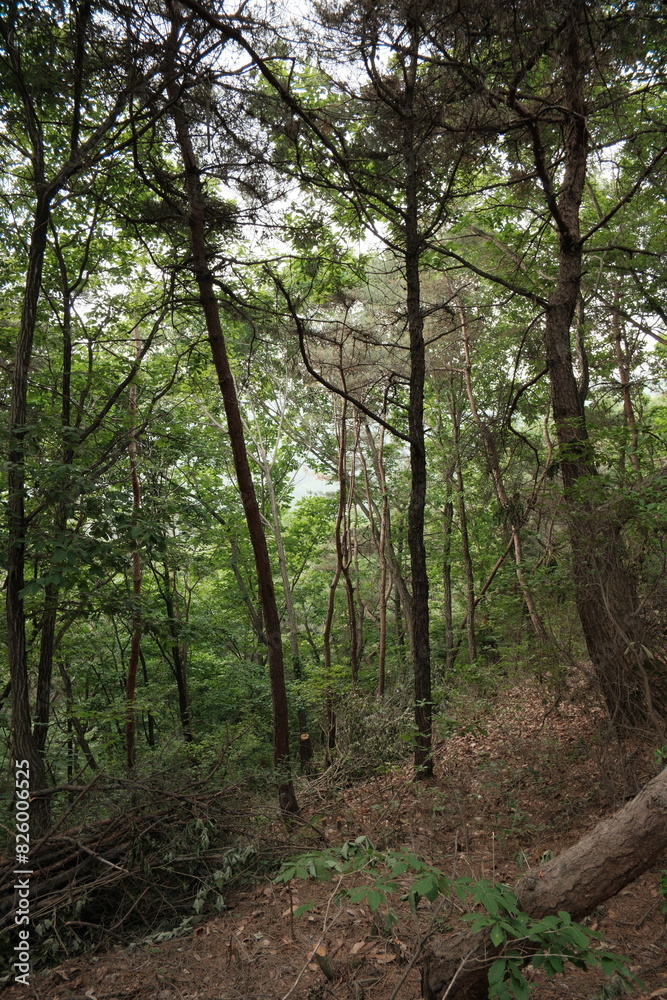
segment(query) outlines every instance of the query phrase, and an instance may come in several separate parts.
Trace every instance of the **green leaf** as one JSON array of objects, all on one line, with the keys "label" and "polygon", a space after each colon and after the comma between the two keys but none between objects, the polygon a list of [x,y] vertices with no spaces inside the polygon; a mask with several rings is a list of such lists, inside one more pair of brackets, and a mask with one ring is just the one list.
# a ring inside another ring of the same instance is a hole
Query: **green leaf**
[{"label": "green leaf", "polygon": [[385,902],[386,896],[382,893],[374,889],[369,889],[367,897],[367,903],[371,913],[376,911],[383,902]]},{"label": "green leaf", "polygon": [[505,977],[507,969],[506,959],[502,957],[496,959],[491,966],[488,973],[488,981],[490,987],[497,983],[502,982]]},{"label": "green leaf", "polygon": [[497,947],[498,947],[505,942],[506,938],[504,930],[497,924],[491,928],[490,935],[492,943]]}]

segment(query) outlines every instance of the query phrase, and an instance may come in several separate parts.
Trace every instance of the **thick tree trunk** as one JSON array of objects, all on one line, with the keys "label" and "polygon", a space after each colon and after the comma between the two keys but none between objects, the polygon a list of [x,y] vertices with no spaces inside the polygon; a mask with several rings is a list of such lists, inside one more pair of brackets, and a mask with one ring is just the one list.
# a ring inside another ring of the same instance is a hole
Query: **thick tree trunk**
[{"label": "thick tree trunk", "polygon": [[[605,496],[597,475],[594,453],[588,439],[582,399],[573,370],[570,330],[580,296],[581,276],[584,269],[580,228],[580,209],[587,168],[588,140],[584,91],[586,73],[584,43],[587,32],[584,0],[572,0],[562,38],[564,106],[567,110],[563,178],[557,201],[553,192],[554,186],[539,143],[534,141],[536,165],[558,235],[558,275],[548,303],[545,331],[546,358],[552,392],[553,413],[560,449],[560,460],[571,544],[575,599],[590,659],[611,719],[618,726],[650,725],[660,730],[667,705],[664,663],[645,656],[645,636],[640,617],[635,582],[627,566],[627,557],[620,524],[607,511],[600,513]],[[534,136],[539,125],[533,121],[530,126]]]},{"label": "thick tree trunk", "polygon": [[[198,285],[210,346],[224,405],[237,480],[253,550],[265,627],[273,710],[274,761],[279,780],[279,800],[282,811],[287,814],[298,812],[298,806],[291,777],[288,712],[284,672],[281,631],[268,548],[249,464],[240,409],[233,376],[229,363],[212,273],[209,266],[209,248],[207,244],[207,213],[199,166],[190,137],[188,122],[172,65],[168,70],[169,81],[167,88],[176,129],[177,140],[184,165],[193,271]],[[172,49],[171,63],[175,63],[178,29],[177,18],[174,13],[169,45]]]},{"label": "thick tree trunk", "polygon": [[[573,846],[542,866],[538,874],[524,877],[518,884],[515,891],[524,910],[535,919],[564,910],[578,921],[655,864],[667,850],[667,768],[623,808],[602,822]],[[473,935],[466,929],[445,937],[431,939],[423,966],[422,995],[429,1000],[440,1000],[447,990],[448,1000],[483,1000],[488,994],[487,972],[490,966],[502,950],[493,946],[487,934]]]}]

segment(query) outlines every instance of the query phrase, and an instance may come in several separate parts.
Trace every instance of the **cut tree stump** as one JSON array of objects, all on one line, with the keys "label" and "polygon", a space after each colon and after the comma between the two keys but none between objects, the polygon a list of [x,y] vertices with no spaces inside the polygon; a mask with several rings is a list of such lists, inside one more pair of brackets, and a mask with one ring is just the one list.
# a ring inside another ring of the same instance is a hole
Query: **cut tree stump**
[{"label": "cut tree stump", "polygon": [[[667,851],[667,767],[646,785],[638,795],[621,809],[600,823],[577,843],[518,882],[515,892],[525,912],[536,919],[565,910],[578,921],[654,865]],[[447,936],[438,936],[429,943],[422,965],[422,996],[428,1000],[441,1000],[446,992],[448,1000],[483,1000],[488,993],[487,973],[491,964],[503,949],[494,947],[487,932],[473,934],[467,929]],[[526,951],[526,962],[531,957]]]}]

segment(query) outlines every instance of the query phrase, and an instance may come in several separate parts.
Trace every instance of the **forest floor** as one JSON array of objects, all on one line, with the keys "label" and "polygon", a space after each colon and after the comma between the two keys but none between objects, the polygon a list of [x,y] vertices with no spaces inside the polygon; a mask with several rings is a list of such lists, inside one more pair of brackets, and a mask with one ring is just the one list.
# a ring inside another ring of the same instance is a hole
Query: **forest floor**
[{"label": "forest floor", "polygon": [[[455,731],[436,745],[436,778],[427,782],[413,782],[408,765],[342,790],[326,775],[307,781],[301,778],[298,791],[304,815],[313,818],[332,847],[364,834],[379,848],[404,848],[447,873],[512,884],[529,869],[537,870],[546,852],[558,853],[629,799],[658,769],[654,747],[631,740],[622,745],[604,736],[601,713],[578,686],[559,700],[528,682],[503,693],[493,706],[471,702],[461,710]],[[30,987],[6,986],[7,1000],[109,1000],[120,997],[141,1000],[415,1000],[421,995],[418,961],[410,968],[410,958],[429,918],[429,902],[420,903],[421,932],[404,904],[394,904],[402,920],[389,934],[363,903],[338,905],[334,898],[337,883],[296,882],[291,890],[268,879],[231,895],[227,913],[206,919],[190,934],[159,945],[147,942],[97,955],[78,956],[32,976]],[[589,918],[588,925],[603,934],[608,948],[629,957],[632,972],[641,980],[632,989],[632,998],[667,997],[667,933],[657,889],[660,865],[624,889]],[[607,980],[599,971],[566,968],[566,973],[549,981],[534,973],[533,1000],[614,1000],[624,994],[621,980]],[[326,978],[313,953],[318,946],[331,963],[333,979]],[[295,907],[313,901],[311,911],[293,918]],[[314,839],[310,849],[324,845]]]}]

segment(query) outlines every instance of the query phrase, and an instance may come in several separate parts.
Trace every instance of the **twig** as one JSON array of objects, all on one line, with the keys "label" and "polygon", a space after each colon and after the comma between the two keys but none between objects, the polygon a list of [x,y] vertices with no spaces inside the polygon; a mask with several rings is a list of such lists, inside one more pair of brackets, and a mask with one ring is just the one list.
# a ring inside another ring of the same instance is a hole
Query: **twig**
[{"label": "twig", "polygon": [[462,971],[465,965],[475,950],[474,944],[473,946],[461,960],[461,961],[449,983],[446,990],[441,999],[442,1000],[446,1000],[456,980]]},{"label": "twig", "polygon": [[[327,928],[326,924],[326,915],[322,934],[312,950],[289,991],[282,997],[282,1000],[289,1000],[297,987],[303,975],[316,954],[318,949],[322,943],[326,934],[326,931],[330,929],[339,917],[342,910],[341,909],[333,918]],[[328,914],[328,906],[327,911]]]}]

